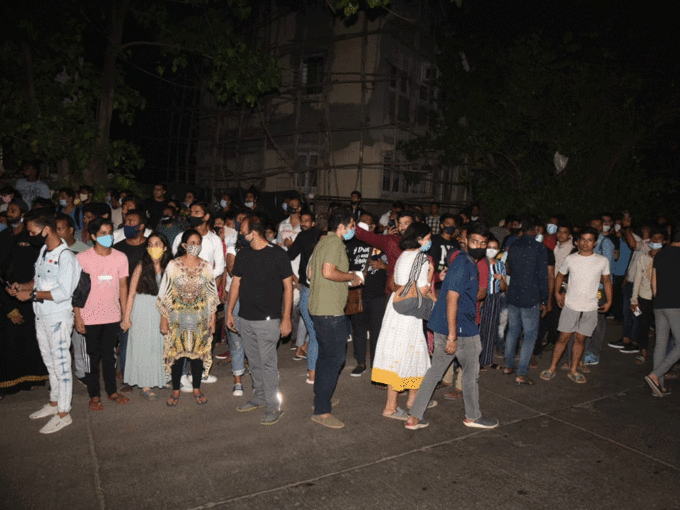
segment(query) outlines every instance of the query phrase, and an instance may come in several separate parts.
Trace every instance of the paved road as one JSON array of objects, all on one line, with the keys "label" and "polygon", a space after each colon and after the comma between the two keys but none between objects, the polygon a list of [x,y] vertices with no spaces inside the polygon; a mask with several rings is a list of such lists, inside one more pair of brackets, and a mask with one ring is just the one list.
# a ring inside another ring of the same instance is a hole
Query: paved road
[{"label": "paved road", "polygon": [[[334,413],[347,424],[343,430],[329,430],[311,422],[312,387],[306,384],[304,362],[294,362],[286,345],[279,348],[282,393],[285,413],[278,425],[264,427],[259,424],[260,412],[237,413],[234,408],[246,399],[232,397],[229,367],[215,366],[218,383],[203,386],[210,404],[198,407],[189,394],[182,394],[178,408],[168,408],[163,401],[146,402],[135,392],[129,405],[121,406],[106,401],[103,413],[89,412],[85,387],[75,386],[73,425],[49,437],[37,433],[44,422],[27,419],[48,398],[46,388],[8,397],[0,403],[0,508],[73,509],[362,509],[367,508],[426,509],[680,509],[680,387],[663,399],[653,398],[642,377],[650,368],[635,365],[633,357],[605,347],[600,366],[594,367],[586,385],[574,385],[562,372],[551,383],[540,381],[537,369],[530,374],[538,383],[532,387],[520,387],[499,371],[481,374],[481,410],[500,419],[502,426],[491,432],[463,427],[463,403],[439,400],[439,406],[426,413],[431,427],[418,431],[404,430],[403,423],[380,417],[386,392],[371,385],[366,375],[359,379],[348,375],[355,364],[349,355],[336,394],[342,400]],[[610,325],[609,338],[617,338],[621,328]],[[548,352],[540,362],[541,370],[549,364]]]}]

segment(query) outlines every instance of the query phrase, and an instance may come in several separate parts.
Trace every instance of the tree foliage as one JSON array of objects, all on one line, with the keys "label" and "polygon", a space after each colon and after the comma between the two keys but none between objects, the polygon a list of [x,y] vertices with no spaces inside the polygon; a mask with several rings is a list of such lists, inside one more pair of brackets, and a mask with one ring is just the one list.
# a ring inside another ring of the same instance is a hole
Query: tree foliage
[{"label": "tree foliage", "polygon": [[[626,56],[613,49],[599,33],[559,34],[536,33],[518,35],[507,41],[457,36],[447,41],[440,65],[442,71],[443,113],[427,134],[405,145],[404,149],[412,159],[437,154],[442,164],[468,163],[474,198],[482,203],[490,217],[496,220],[511,212],[527,211],[546,216],[560,211],[578,219],[603,209],[629,209],[639,214],[650,213],[650,202],[657,202],[660,196],[678,191],[678,179],[663,178],[664,184],[648,176],[648,146],[660,129],[677,121],[677,112],[669,114],[668,102],[661,108],[658,96],[651,102],[647,95],[651,79],[638,69],[625,65]],[[556,151],[569,158],[566,168],[559,174],[552,162]],[[656,93],[670,96],[671,87],[667,84],[656,84]]]}]

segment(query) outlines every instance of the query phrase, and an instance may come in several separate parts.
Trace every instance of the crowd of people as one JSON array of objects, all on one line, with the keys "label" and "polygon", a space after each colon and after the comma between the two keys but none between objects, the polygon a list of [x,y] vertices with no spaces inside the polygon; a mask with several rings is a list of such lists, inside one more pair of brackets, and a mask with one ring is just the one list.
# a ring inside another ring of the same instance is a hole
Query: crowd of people
[{"label": "crowd of people", "polygon": [[[457,214],[441,213],[439,204],[431,204],[428,215],[420,205],[395,202],[380,218],[363,208],[361,192],[352,192],[349,204],[331,203],[327,209],[313,212],[297,193],[287,195],[274,213],[259,206],[257,190],[248,190],[243,200],[224,192],[212,204],[187,191],[182,201],[167,198],[167,187],[159,182],[146,200],[126,190],[107,189],[105,201],[97,202],[93,188],[62,189],[53,196],[39,178],[39,165],[28,163],[16,185],[0,188],[0,398],[49,383],[49,401],[29,418],[51,418],[39,432],[54,433],[73,423],[70,414],[74,379],[87,387],[90,411],[103,411],[101,380],[108,401],[123,406],[136,386],[142,399],[155,401],[163,387],[172,389],[165,405],[178,407],[182,392],[191,393],[198,406],[208,402],[201,385],[215,382],[212,363],[231,364],[234,397],[243,397],[246,367],[251,375],[252,393],[237,409],[241,413],[263,408],[260,424],[273,425],[284,415],[279,388],[278,355],[281,344],[290,344],[295,361],[306,361],[307,381],[314,389],[313,422],[335,429],[345,426],[332,412],[338,400],[334,395],[350,340],[356,364],[350,375],[359,378],[370,372],[372,384],[387,391],[382,416],[403,421],[407,430],[426,428],[425,411],[438,403],[432,397],[436,388],[448,387],[442,398],[464,401],[465,426],[490,429],[499,421],[481,413],[478,385],[480,373],[500,369],[521,387],[536,384],[529,374],[544,349],[552,349],[550,367],[540,372],[540,380],[551,381],[562,369],[573,383],[584,384],[592,366],[599,364],[608,322],[619,321],[623,326],[623,338],[608,344],[641,364],[652,364],[645,380],[657,398],[671,393],[666,381],[678,375],[680,325],[680,234],[662,217],[650,222],[636,221],[628,214],[600,213],[581,226],[558,214],[543,220],[531,215],[511,216],[489,228],[478,204]],[[399,406],[400,393],[408,394],[403,408]],[[654,326],[653,352],[648,338]]]}]

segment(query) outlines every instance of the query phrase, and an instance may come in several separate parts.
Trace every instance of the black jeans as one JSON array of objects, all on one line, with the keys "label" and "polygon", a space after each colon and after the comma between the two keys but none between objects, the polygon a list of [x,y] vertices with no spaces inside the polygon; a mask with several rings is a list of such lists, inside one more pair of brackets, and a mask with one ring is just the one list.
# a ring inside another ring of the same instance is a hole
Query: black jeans
[{"label": "black jeans", "polygon": [[652,300],[648,300],[640,297],[638,297],[638,306],[641,312],[641,313],[638,317],[638,323],[637,338],[632,341],[635,341],[640,349],[648,350],[648,342],[649,332],[654,319],[653,305]]},{"label": "black jeans", "polygon": [[315,371],[314,390],[315,395],[314,404],[314,414],[318,415],[331,413],[331,399],[337,384],[338,377],[345,363],[347,342],[349,335],[350,322],[346,316],[318,316],[312,315],[319,348],[319,353]]},{"label": "black jeans", "polygon": [[373,366],[377,342],[380,332],[387,302],[389,300],[389,296],[381,295],[382,296],[367,299],[363,301],[364,313],[369,335],[370,347],[371,366]]},{"label": "black jeans", "polygon": [[349,316],[351,326],[354,356],[358,364],[362,365],[366,365],[367,339],[367,318],[364,311],[363,313],[354,314]]},{"label": "black jeans", "polygon": [[89,364],[84,379],[87,386],[89,398],[101,397],[99,364],[101,363],[106,394],[111,395],[117,392],[116,375],[116,360],[115,351],[120,326],[117,322],[108,324],[86,325],[85,341]]},{"label": "black jeans", "polygon": [[191,363],[192,383],[194,389],[200,389],[200,385],[203,372],[203,361],[200,359],[191,359],[184,357],[176,360],[171,367],[171,372],[172,386],[174,391],[180,390],[180,382],[183,372],[185,364],[187,360]]}]

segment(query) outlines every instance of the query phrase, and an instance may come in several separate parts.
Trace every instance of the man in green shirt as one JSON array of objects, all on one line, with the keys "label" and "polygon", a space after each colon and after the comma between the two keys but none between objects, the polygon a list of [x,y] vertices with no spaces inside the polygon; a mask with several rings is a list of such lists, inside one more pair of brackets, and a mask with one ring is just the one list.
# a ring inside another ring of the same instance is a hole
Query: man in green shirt
[{"label": "man in green shirt", "polygon": [[343,240],[351,240],[355,232],[355,222],[349,209],[339,208],[332,212],[329,218],[329,234],[317,244],[309,263],[310,286],[309,311],[313,320],[319,346],[319,352],[316,368],[314,384],[315,395],[313,421],[330,428],[343,428],[344,423],[331,415],[332,406],[331,401],[341,369],[345,362],[347,340],[350,333],[349,321],[344,312],[347,301],[349,287],[360,285],[364,282],[358,274],[348,272],[349,262]]}]

